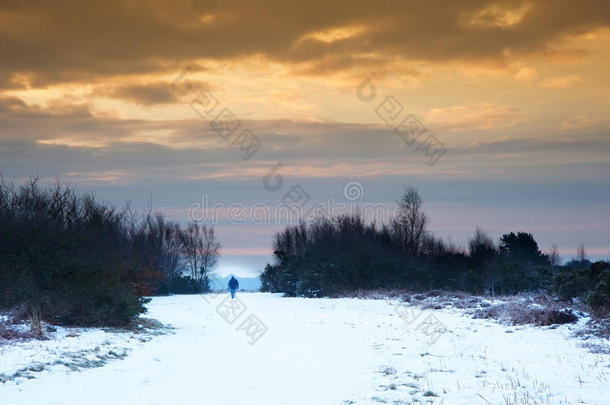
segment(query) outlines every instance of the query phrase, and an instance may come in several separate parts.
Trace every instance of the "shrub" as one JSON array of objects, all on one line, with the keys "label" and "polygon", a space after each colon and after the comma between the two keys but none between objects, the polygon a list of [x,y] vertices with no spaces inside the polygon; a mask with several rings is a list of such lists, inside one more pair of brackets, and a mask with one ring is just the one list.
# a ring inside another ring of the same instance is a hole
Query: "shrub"
[{"label": "shrub", "polygon": [[600,274],[599,281],[593,290],[588,294],[587,301],[594,309],[598,310],[605,306],[606,309],[610,309],[610,270],[605,270]]},{"label": "shrub", "polygon": [[473,292],[508,293],[544,290],[551,286],[553,268],[546,255],[542,254],[532,234],[521,232],[503,235],[498,246],[482,231],[478,230],[469,242],[470,255],[465,250],[435,237],[425,229],[427,218],[421,209],[423,201],[414,189],[407,189],[398,203],[399,207],[397,215],[389,224],[379,227],[372,223],[367,224],[360,215],[344,215],[331,218],[319,218],[311,223],[289,226],[274,236],[274,262],[267,265],[261,275],[262,291],[283,292],[290,296],[305,296],[312,297],[345,294],[362,289],[404,288],[416,291],[438,288]]},{"label": "shrub", "polygon": [[570,267],[564,267],[554,278],[554,287],[560,299],[564,300],[568,300],[579,297],[585,297],[588,292],[592,289],[595,284],[595,280],[591,276],[590,272],[586,270],[575,270]]},{"label": "shrub", "polygon": [[168,292],[171,294],[198,294],[203,292],[203,287],[201,282],[190,277],[178,275],[171,278],[167,281],[168,287]]},{"label": "shrub", "polygon": [[162,240],[158,225],[150,214],[138,218],[127,209],[119,210],[88,195],[80,195],[72,188],[57,184],[48,188],[39,187],[37,179],[32,179],[18,188],[0,181],[0,308],[10,308],[22,305],[28,309],[32,323],[32,332],[42,335],[41,320],[70,325],[124,325],[145,310],[146,299],[141,296],[152,294],[152,283],[161,278]]},{"label": "shrub", "polygon": [[564,300],[568,300],[574,298],[584,298],[587,303],[597,312],[606,312],[610,307],[610,263],[599,261],[592,264],[588,267],[579,267],[571,264],[564,266],[558,274],[554,278],[554,288],[560,298]]}]

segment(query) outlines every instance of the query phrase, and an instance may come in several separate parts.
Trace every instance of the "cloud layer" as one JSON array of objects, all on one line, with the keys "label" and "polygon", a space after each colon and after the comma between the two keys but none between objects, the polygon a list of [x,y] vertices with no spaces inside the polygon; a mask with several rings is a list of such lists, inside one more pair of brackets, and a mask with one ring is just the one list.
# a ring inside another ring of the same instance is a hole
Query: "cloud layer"
[{"label": "cloud layer", "polygon": [[258,56],[287,64],[298,72],[318,75],[399,61],[471,62],[500,66],[508,64],[515,55],[578,55],[583,49],[564,46],[561,40],[592,32],[610,23],[610,5],[604,0],[554,0],[532,1],[502,0],[491,3],[481,0],[453,2],[389,1],[382,4],[366,1],[345,1],[304,3],[271,1],[263,3],[242,0],[234,2],[99,1],[35,2],[4,2],[0,7],[0,48],[2,52],[0,75],[3,87],[30,85],[35,87],[60,82],[93,82],[108,76],[139,74],[177,70],[186,63],[201,60],[236,60],[247,57]]}]

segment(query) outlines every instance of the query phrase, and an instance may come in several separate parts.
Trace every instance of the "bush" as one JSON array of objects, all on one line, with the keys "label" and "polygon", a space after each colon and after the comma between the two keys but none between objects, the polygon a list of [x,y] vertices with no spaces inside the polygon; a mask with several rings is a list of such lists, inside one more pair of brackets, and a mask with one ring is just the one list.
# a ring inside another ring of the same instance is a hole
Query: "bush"
[{"label": "bush", "polygon": [[141,313],[145,312],[145,304],[151,299],[135,296],[129,286],[107,286],[103,288],[80,288],[76,291],[72,290],[64,299],[56,300],[52,303],[45,306],[45,318],[52,323],[64,325],[97,326],[120,326],[128,324],[131,320]]},{"label": "bush", "polygon": [[79,195],[74,189],[57,184],[47,189],[39,187],[37,179],[32,179],[18,189],[0,182],[0,309],[23,305],[28,308],[32,322],[32,331],[42,334],[41,320],[70,325],[124,325],[144,310],[145,299],[140,298],[153,292],[151,282],[160,276],[156,263],[158,250],[153,235],[150,231],[150,215],[140,220],[130,215],[128,210],[120,211],[87,195]]},{"label": "bush", "polygon": [[167,281],[167,286],[169,294],[197,294],[202,293],[204,289],[201,282],[190,277],[178,275],[171,278]]},{"label": "bush", "polygon": [[498,319],[509,323],[513,325],[525,325],[530,324],[540,326],[546,326],[558,324],[574,323],[578,321],[578,316],[570,309],[562,308],[561,303],[555,302],[549,297],[543,295],[539,295],[531,298],[512,297],[502,303],[488,307],[475,310],[473,314],[475,318],[484,319]]},{"label": "bush", "polygon": [[582,298],[597,312],[606,312],[610,307],[610,263],[599,261],[592,264],[588,267],[576,266],[569,264],[563,267],[554,279],[554,288],[560,298],[564,300],[568,300],[574,298]]},{"label": "bush", "polygon": [[583,297],[589,292],[591,281],[581,275],[577,274],[571,274],[573,275],[566,276],[564,281],[559,282],[559,287],[557,291],[560,299],[565,300],[570,300],[579,297]]},{"label": "bush", "polygon": [[594,309],[599,310],[603,308],[610,309],[610,270],[605,270],[600,274],[599,281],[593,290],[588,294],[587,301]]},{"label": "bush", "polygon": [[468,243],[469,255],[465,250],[435,237],[425,229],[427,218],[421,209],[423,201],[416,190],[409,188],[400,199],[397,216],[380,228],[373,223],[367,224],[359,215],[344,215],[331,218],[320,218],[308,224],[289,226],[274,236],[274,262],[267,265],[261,275],[262,291],[283,292],[290,296],[304,296],[313,297],[346,294],[359,290],[401,288],[417,291],[440,289],[507,294],[529,291],[542,291],[551,287],[553,266],[548,257],[541,252],[533,235],[525,232],[509,233],[502,236],[498,246],[489,236],[479,229]]},{"label": "bush", "polygon": [[[137,215],[128,207],[120,210],[89,195],[83,195],[59,182],[47,188],[40,187],[38,178],[31,179],[19,188],[3,182],[0,177],[0,309],[21,306],[27,309],[34,334],[42,335],[41,320],[68,325],[125,325],[145,310],[146,295],[176,293],[198,293],[209,289],[209,275],[218,261],[220,249],[213,227],[191,224],[185,229],[164,219],[163,215],[148,213]],[[191,271],[191,277],[181,277],[185,262]]]},{"label": "bush", "polygon": [[546,290],[550,285],[551,276],[549,268],[541,265],[526,265],[515,263],[509,263],[501,262],[496,265],[499,277],[495,287],[496,292],[502,294],[515,294],[521,292],[534,292]]},{"label": "bush", "polygon": [[546,257],[541,254],[532,235],[524,233],[511,234],[505,238],[501,257],[489,238],[479,230],[469,245],[473,253],[469,256],[464,252],[425,233],[418,245],[417,254],[412,247],[405,247],[404,226],[394,230],[386,227],[378,228],[373,224],[368,225],[358,216],[338,216],[332,219],[321,219],[316,222],[287,228],[275,236],[274,245],[275,263],[267,265],[260,277],[263,291],[283,292],[290,296],[302,296],[313,297],[345,294],[361,289],[405,288],[419,291],[437,288],[475,292],[491,291],[506,294],[524,291],[540,291],[548,288],[551,283],[551,267]]}]

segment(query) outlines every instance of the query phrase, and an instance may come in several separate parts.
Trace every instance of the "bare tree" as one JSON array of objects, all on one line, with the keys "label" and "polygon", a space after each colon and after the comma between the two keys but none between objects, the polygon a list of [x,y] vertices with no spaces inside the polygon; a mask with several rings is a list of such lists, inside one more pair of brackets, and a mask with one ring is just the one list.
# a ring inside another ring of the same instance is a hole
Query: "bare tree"
[{"label": "bare tree", "polygon": [[443,240],[435,237],[429,233],[425,233],[419,245],[419,252],[425,255],[440,256],[445,254],[449,252],[449,249]]},{"label": "bare tree", "polygon": [[582,242],[581,244],[577,249],[577,260],[581,262],[584,262],[586,259],[585,245]]},{"label": "bare tree", "polygon": [[164,272],[168,279],[175,276],[180,266],[181,253],[183,248],[183,245],[181,235],[181,230],[178,224],[170,223],[164,225],[162,229],[162,255],[160,263],[161,270]]},{"label": "bare tree", "polygon": [[491,295],[495,296],[495,285],[501,281],[501,276],[495,261],[499,253],[499,248],[491,237],[485,232],[481,228],[477,227],[473,236],[468,242],[468,248],[470,256],[474,261],[476,270],[480,273],[481,279]]},{"label": "bare tree", "polygon": [[201,254],[202,248],[200,234],[200,229],[197,223],[189,223],[189,225],[182,231],[181,238],[185,258],[191,273],[191,278],[196,279],[201,260]]},{"label": "bare tree", "polygon": [[209,276],[218,263],[220,256],[221,245],[217,239],[215,233],[214,228],[203,225],[201,228],[201,232],[203,241],[203,249],[201,255],[200,278],[203,281],[207,284],[209,280]]},{"label": "bare tree", "polygon": [[426,236],[426,230],[427,218],[421,207],[423,202],[421,197],[416,189],[408,187],[398,202],[398,212],[397,216],[392,222],[392,226],[394,233],[400,244],[405,250],[412,254],[419,254],[423,242]]},{"label": "bare tree", "polygon": [[474,258],[480,260],[486,260],[496,255],[498,251],[498,249],[492,238],[480,228],[477,227],[473,236],[468,242],[470,256]]},{"label": "bare tree", "polygon": [[560,256],[559,251],[557,245],[552,245],[551,249],[547,252],[548,259],[550,264],[553,268],[557,267],[560,263]]},{"label": "bare tree", "polygon": [[221,246],[215,235],[214,228],[203,225],[192,222],[183,230],[181,239],[184,255],[191,273],[191,277],[200,281],[206,283],[211,272],[217,264],[219,259]]}]

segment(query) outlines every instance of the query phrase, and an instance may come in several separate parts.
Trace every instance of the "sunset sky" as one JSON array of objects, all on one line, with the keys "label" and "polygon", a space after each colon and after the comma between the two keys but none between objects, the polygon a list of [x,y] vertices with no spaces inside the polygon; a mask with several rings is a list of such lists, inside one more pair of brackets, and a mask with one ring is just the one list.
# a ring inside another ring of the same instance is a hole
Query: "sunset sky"
[{"label": "sunset sky", "polygon": [[[73,1],[0,1],[0,171],[6,180],[18,183],[36,173],[51,182],[59,175],[64,181],[120,205],[131,198],[135,206],[145,207],[147,200],[174,220],[186,222],[189,210],[202,202],[267,206],[272,213],[295,185],[308,194],[308,205],[320,202],[385,203],[389,208],[407,185],[421,191],[434,233],[461,245],[478,225],[495,237],[509,231],[531,231],[544,249],[556,243],[567,260],[576,254],[576,247],[583,242],[591,259],[610,255],[610,1],[353,1],[322,2],[248,1]],[[271,236],[283,225],[274,219],[263,225],[249,218],[239,225],[222,216],[215,224],[224,247],[219,273],[256,274],[270,258]],[[394,130],[410,113],[426,130],[409,145]],[[225,140],[210,122],[226,113],[239,125]],[[261,144],[246,160],[238,139],[245,129]],[[350,201],[344,189],[349,182],[361,187],[359,197]],[[436,140],[436,156],[424,147],[428,139]]]}]

